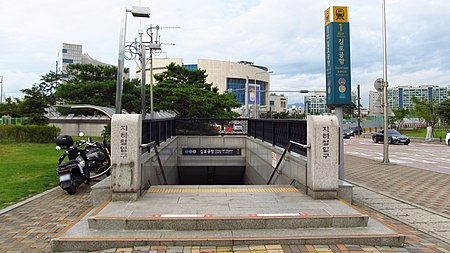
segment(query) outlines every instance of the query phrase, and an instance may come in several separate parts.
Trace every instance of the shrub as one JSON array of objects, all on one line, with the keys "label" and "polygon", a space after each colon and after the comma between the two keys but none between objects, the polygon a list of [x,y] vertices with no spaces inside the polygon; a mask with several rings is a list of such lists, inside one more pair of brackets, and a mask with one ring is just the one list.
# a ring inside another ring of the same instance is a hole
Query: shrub
[{"label": "shrub", "polygon": [[55,139],[59,134],[61,130],[54,126],[25,125],[0,125],[0,141],[28,142],[37,143],[50,143],[55,141]]}]

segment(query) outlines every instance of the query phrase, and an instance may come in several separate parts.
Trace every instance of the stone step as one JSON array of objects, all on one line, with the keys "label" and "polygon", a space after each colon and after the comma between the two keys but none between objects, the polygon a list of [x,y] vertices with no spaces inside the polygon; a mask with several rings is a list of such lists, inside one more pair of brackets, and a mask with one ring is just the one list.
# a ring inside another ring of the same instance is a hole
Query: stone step
[{"label": "stone step", "polygon": [[115,229],[103,230],[89,229],[88,218],[85,217],[59,235],[51,241],[53,251],[92,251],[120,247],[158,245],[201,246],[222,246],[245,245],[268,244],[320,244],[324,245],[331,244],[349,244],[366,245],[403,246],[405,237],[396,233],[378,222],[371,219],[366,227],[340,228],[312,228],[290,229],[237,229],[215,230],[184,230],[180,231],[174,230],[125,230]]},{"label": "stone step", "polygon": [[246,229],[285,229],[308,228],[327,228],[362,227],[366,227],[368,223],[369,217],[363,214],[321,215],[311,215],[304,213],[276,213],[272,214],[251,214],[247,216],[216,216],[209,214],[204,215],[190,214],[156,214],[151,217],[118,217],[92,216],[88,218],[89,229],[107,230],[112,228],[116,230],[175,230],[179,231],[188,230],[223,230]]},{"label": "stone step", "polygon": [[343,201],[335,199],[325,200],[315,200],[291,186],[251,186],[245,185],[224,186],[169,186],[152,186],[147,193],[137,201],[107,201],[94,209],[87,212],[82,218],[60,233],[52,241],[53,251],[93,251],[118,247],[157,245],[210,246],[224,246],[262,244],[348,244],[402,246],[405,238],[401,235],[362,213]]},{"label": "stone step", "polygon": [[214,230],[247,229],[284,229],[307,228],[352,227],[366,227],[369,219],[368,215],[362,214],[340,201],[336,200],[314,200],[302,193],[297,189],[291,186],[221,186],[152,186],[147,193],[136,202],[107,201],[96,209],[94,213],[88,217],[89,229],[148,230]]}]

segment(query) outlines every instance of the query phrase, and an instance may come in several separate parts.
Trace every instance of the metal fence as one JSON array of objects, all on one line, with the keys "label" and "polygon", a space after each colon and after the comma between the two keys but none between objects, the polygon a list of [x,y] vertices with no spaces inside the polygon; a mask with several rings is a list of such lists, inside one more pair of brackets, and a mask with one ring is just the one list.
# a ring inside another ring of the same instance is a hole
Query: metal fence
[{"label": "metal fence", "polygon": [[[292,141],[303,144],[306,144],[307,140],[307,120],[291,120],[269,119],[253,119],[249,121],[249,131],[248,136],[252,136],[265,142],[269,142],[274,146],[278,146],[284,148],[286,148],[289,142]],[[296,146],[292,146],[291,150],[302,155],[306,156],[306,149]]]},{"label": "metal fence", "polygon": [[171,118],[172,119],[144,119],[142,123],[142,143],[149,143],[154,141],[157,145],[176,135],[175,130],[175,119]]},{"label": "metal fence", "polygon": [[[251,136],[279,147],[286,148],[290,141],[306,144],[307,140],[307,124],[306,120],[290,120],[268,119],[234,119],[230,118],[226,119],[210,118],[192,118],[188,119],[147,119],[143,120],[143,126],[142,143],[148,143],[153,141],[158,145],[172,136],[181,135],[213,136],[226,135],[242,135]],[[292,151],[300,154],[306,156],[306,149],[296,146],[291,148]]]},{"label": "metal fence", "polygon": [[24,123],[29,119],[27,118],[15,118],[7,116],[2,116],[0,119],[0,125],[20,125]]}]

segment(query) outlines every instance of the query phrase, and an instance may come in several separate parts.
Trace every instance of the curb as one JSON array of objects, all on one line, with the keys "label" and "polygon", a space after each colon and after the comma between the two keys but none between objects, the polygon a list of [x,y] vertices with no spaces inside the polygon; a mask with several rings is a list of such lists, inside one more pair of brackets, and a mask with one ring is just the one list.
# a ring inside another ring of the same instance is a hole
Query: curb
[{"label": "curb", "polygon": [[[384,211],[364,202],[360,201],[356,199],[353,199],[353,203],[362,206],[369,208],[388,217],[414,228],[439,240],[448,244],[450,244],[450,240],[435,233],[431,231],[423,229],[415,224]],[[442,217],[450,220],[450,216],[430,209],[422,206],[393,196],[376,190],[372,188],[347,180],[346,181],[357,186],[376,193],[395,200],[405,204],[407,204],[415,207]]]},{"label": "curb", "polygon": [[15,209],[32,201],[43,196],[60,188],[59,186],[58,186],[38,194],[22,201],[13,205],[7,207],[1,210],[0,211],[0,215],[4,214]]}]

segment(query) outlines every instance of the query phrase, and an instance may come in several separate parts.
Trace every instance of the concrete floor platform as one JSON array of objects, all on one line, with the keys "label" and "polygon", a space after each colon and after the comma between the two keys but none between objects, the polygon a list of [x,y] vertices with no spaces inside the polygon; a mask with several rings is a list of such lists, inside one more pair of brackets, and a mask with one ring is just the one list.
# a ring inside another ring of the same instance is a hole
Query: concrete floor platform
[{"label": "concrete floor platform", "polygon": [[107,202],[83,216],[79,221],[52,240],[53,251],[96,250],[118,247],[153,245],[222,245],[226,246],[252,244],[330,244],[339,243],[373,245],[402,246],[405,238],[382,224],[360,213],[349,205],[339,200],[314,200],[291,186],[234,185],[230,186],[217,185],[213,186],[154,186],[136,202]]}]

